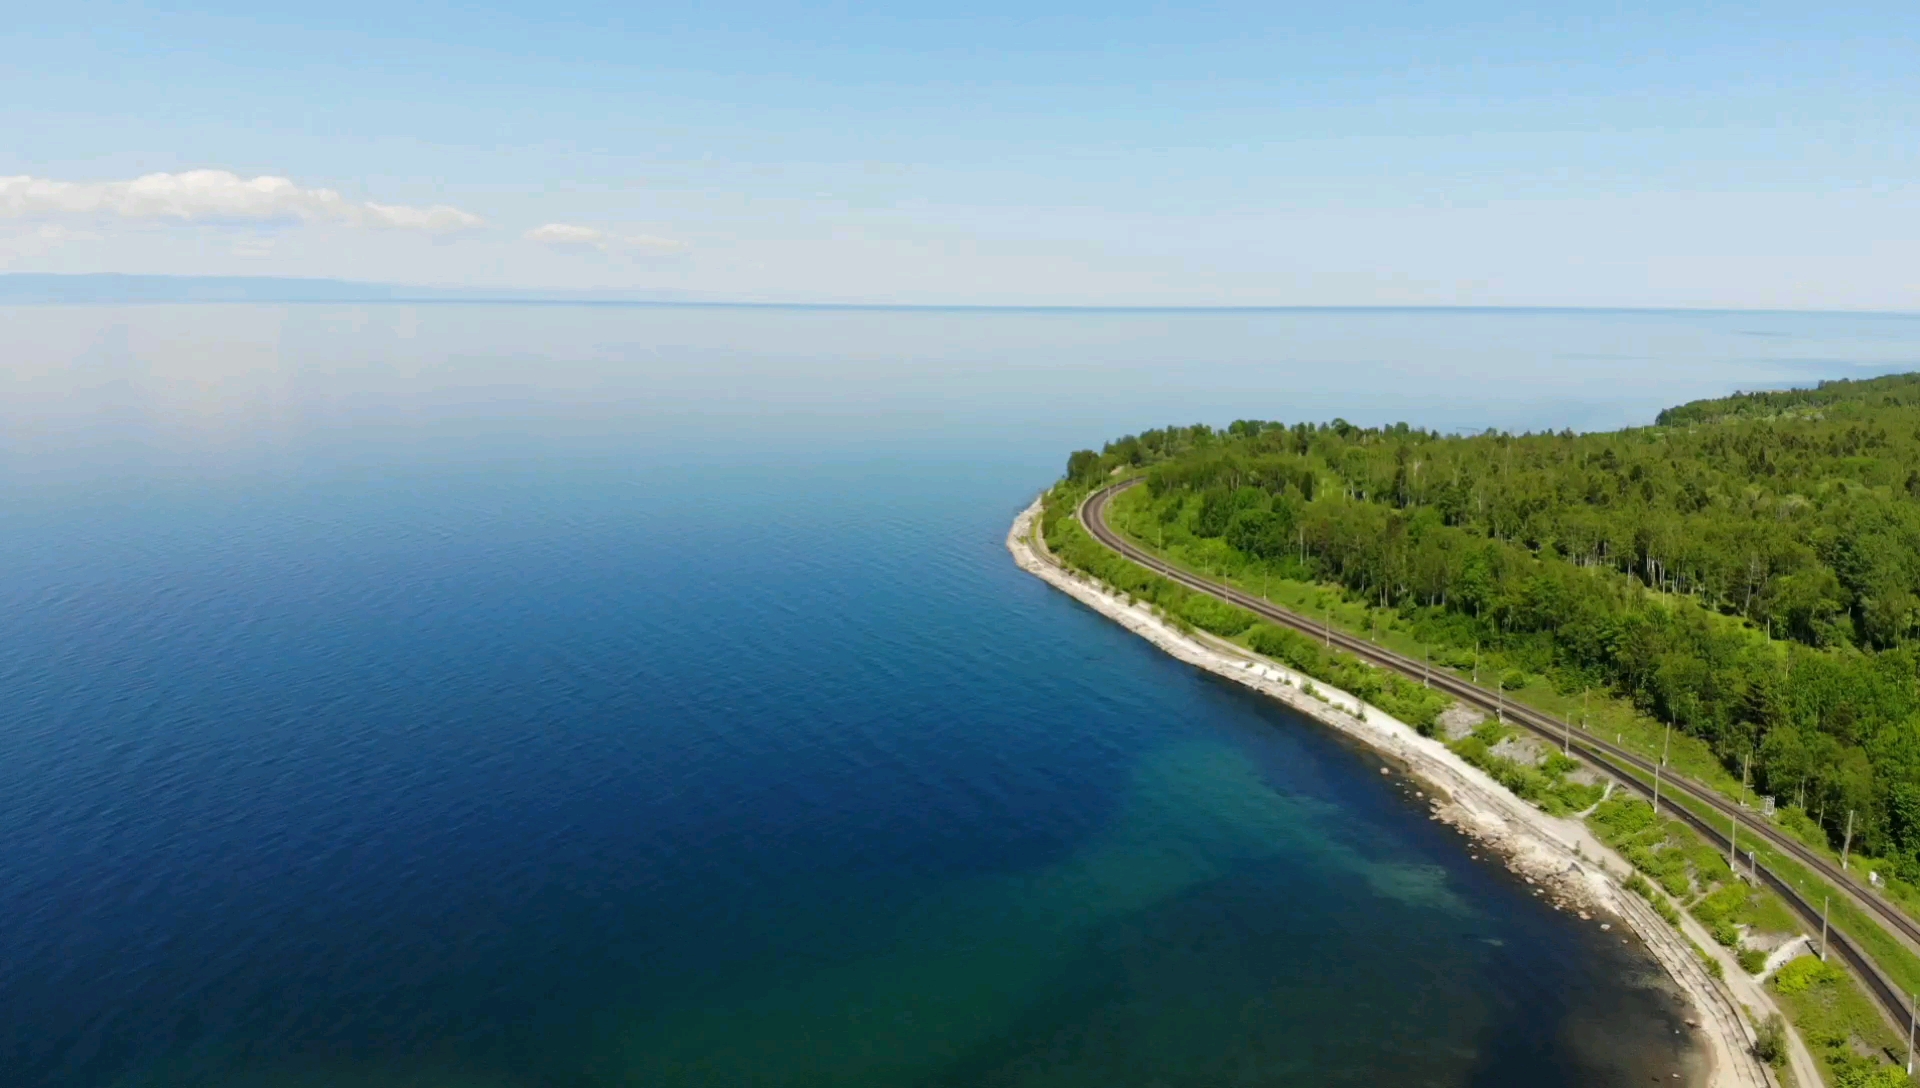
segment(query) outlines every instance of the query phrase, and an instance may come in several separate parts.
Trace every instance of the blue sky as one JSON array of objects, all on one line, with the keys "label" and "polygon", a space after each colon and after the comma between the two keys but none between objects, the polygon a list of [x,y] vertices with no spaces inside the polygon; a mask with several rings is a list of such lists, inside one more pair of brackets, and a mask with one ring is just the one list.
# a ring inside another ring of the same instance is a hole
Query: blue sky
[{"label": "blue sky", "polygon": [[180,9],[83,1],[39,8],[0,31],[0,85],[9,137],[1,145],[0,266],[8,270],[341,276],[413,283],[653,289],[711,298],[1035,304],[1612,305],[1920,309],[1920,4],[1593,5],[1476,3],[1049,7],[472,5],[350,2],[272,10],[221,2]]}]

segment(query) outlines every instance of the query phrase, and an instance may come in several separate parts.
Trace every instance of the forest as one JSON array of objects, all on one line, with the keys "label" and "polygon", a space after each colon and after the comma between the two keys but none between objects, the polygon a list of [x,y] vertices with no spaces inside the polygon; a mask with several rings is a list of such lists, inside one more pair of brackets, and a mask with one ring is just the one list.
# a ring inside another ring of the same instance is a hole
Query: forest
[{"label": "forest", "polygon": [[1751,774],[1756,789],[1802,809],[1838,843],[1849,811],[1856,814],[1853,845],[1895,860],[1901,878],[1920,879],[1920,373],[1692,402],[1660,413],[1654,425],[1605,433],[1444,435],[1415,427],[1237,421],[1222,430],[1203,425],[1158,428],[1071,455],[1066,484],[1083,490],[1126,471],[1144,474],[1156,532],[1205,542],[1224,564],[1334,584],[1398,615],[1439,647],[1483,647],[1565,691],[1602,687],[1709,744],[1727,767]]}]

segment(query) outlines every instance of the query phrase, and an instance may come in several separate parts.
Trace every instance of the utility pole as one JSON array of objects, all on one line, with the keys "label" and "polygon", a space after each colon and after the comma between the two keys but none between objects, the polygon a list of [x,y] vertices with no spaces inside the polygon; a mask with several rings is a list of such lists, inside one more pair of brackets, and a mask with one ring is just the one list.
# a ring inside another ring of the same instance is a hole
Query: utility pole
[{"label": "utility pole", "polygon": [[1496,716],[1498,721],[1504,723],[1504,689],[1502,684],[1496,682],[1496,693],[1497,697]]},{"label": "utility pole", "polygon": [[1916,994],[1910,1007],[1910,1024],[1908,1054],[1906,1065],[1906,1072],[1909,1077],[1913,1074],[1913,1053],[1915,1034],[1916,1020],[1920,1020],[1920,994]]},{"label": "utility pole", "polygon": [[1570,721],[1563,718],[1563,756],[1570,756]]},{"label": "utility pole", "polygon": [[1330,605],[1323,604],[1323,621],[1325,640],[1326,645],[1330,648],[1331,642],[1330,615]]},{"label": "utility pole", "polygon": [[1842,865],[1843,871],[1847,868],[1855,811],[1850,809],[1848,815],[1848,822],[1843,846]]},{"label": "utility pole", "polygon": [[1427,647],[1424,652],[1423,665],[1423,687],[1430,688],[1431,662],[1431,648]]},{"label": "utility pole", "polygon": [[1480,644],[1476,639],[1474,654],[1472,680],[1477,686],[1478,680],[1478,660]]},{"label": "utility pole", "polygon": [[1830,905],[1830,895],[1823,897],[1822,926],[1819,955],[1822,962],[1826,962],[1827,958],[1828,932],[1828,909]]},{"label": "utility pole", "polygon": [[1660,761],[1656,764],[1653,800],[1653,809],[1655,816],[1659,814],[1659,801],[1661,772],[1667,760],[1667,751],[1670,744],[1671,723],[1668,723],[1666,729],[1666,739],[1663,743],[1663,751]]},{"label": "utility pole", "polygon": [[1730,838],[1730,854],[1729,861],[1730,867],[1737,877],[1737,837],[1739,816],[1740,812],[1745,806],[1745,771],[1743,766],[1743,790],[1740,805],[1731,811],[1732,819]]}]

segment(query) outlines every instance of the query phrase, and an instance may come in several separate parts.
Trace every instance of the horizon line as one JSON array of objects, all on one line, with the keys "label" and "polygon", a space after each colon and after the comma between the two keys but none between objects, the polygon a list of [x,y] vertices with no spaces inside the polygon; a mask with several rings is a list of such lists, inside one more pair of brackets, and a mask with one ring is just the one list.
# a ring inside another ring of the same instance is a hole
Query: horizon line
[{"label": "horizon line", "polygon": [[[772,309],[927,312],[1124,313],[1168,313],[1359,312],[1736,314],[1785,314],[1909,318],[1920,317],[1920,310],[1715,306],[1567,304],[1326,303],[1319,304],[1157,303],[1119,304],[1079,303],[967,303],[620,297],[623,289],[579,288],[535,288],[401,284],[319,277],[94,272],[90,273],[0,272],[0,288],[9,280],[37,280],[45,283],[124,280],[181,286],[327,286],[340,292],[324,296],[190,297],[146,297],[103,293],[97,297],[9,297],[0,289],[0,305],[156,305],[317,304],[484,305],[488,304],[657,308]],[[638,295],[648,289],[627,289]]]},{"label": "horizon line", "polygon": [[308,298],[263,296],[258,298],[190,298],[0,299],[0,306],[174,305],[420,305],[453,306],[491,305],[628,308],[676,308],[928,312],[1232,314],[1237,313],[1552,313],[1714,315],[1782,315],[1920,318],[1920,310],[1800,309],[1777,307],[1717,307],[1600,305],[1394,304],[1072,304],[823,302],[738,300],[663,300],[584,297],[577,298],[506,295],[495,297],[394,296]]}]

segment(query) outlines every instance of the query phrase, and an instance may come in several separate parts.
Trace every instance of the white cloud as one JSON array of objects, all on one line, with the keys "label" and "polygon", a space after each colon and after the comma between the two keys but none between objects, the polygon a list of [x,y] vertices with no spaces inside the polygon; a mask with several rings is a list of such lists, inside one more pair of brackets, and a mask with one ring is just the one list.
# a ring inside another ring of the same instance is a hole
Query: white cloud
[{"label": "white cloud", "polygon": [[21,257],[45,257],[74,244],[95,243],[103,240],[102,236],[91,231],[75,230],[59,224],[43,223],[34,228],[15,233],[0,233],[0,258]]},{"label": "white cloud", "polygon": [[524,232],[524,240],[564,250],[595,250],[607,253],[629,253],[642,252],[660,254],[678,253],[686,248],[684,244],[674,240],[648,235],[615,235],[592,227],[562,223],[549,223]]},{"label": "white cloud", "polygon": [[528,241],[559,247],[573,246],[597,248],[607,240],[605,232],[589,227],[559,223],[551,223],[525,231],[523,238]]},{"label": "white cloud", "polygon": [[82,242],[97,242],[102,240],[103,236],[95,232],[73,229],[57,224],[49,224],[40,225],[35,233],[38,238],[49,243]]},{"label": "white cloud", "polygon": [[370,229],[392,229],[444,234],[480,227],[485,221],[471,213],[445,205],[421,207],[350,201],[335,190],[303,187],[284,177],[262,176],[247,180],[225,170],[197,170],[178,173],[153,173],[127,181],[73,182],[22,176],[0,177],[0,218],[40,218],[70,216],[181,223],[258,222],[335,223]]}]

